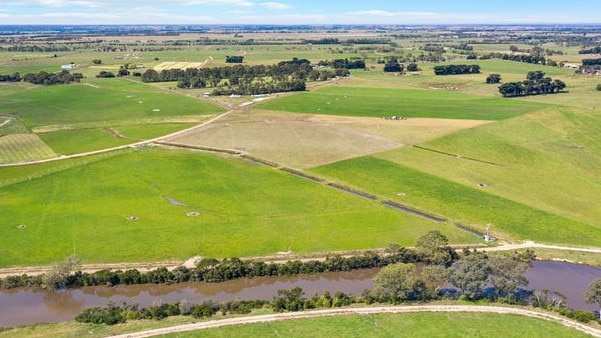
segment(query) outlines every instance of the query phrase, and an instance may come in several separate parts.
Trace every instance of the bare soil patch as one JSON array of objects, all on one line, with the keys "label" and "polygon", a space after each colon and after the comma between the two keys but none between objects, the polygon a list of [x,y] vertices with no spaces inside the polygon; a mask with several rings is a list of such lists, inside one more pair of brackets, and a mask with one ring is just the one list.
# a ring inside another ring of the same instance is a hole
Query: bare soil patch
[{"label": "bare soil patch", "polygon": [[234,114],[223,120],[170,140],[182,144],[227,149],[237,149],[267,160],[291,167],[305,169],[355,157],[367,155],[425,141],[460,130],[477,126],[488,122],[483,121],[412,118],[401,121],[390,121],[379,118],[330,116],[322,115],[296,114],[281,112],[268,112],[257,110],[251,110],[243,113]]}]

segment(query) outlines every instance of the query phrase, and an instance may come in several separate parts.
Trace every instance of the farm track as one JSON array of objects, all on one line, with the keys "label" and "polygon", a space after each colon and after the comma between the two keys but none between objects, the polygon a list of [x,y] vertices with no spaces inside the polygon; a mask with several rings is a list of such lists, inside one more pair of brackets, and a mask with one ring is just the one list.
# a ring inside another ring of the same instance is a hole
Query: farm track
[{"label": "farm track", "polygon": [[[85,264],[81,266],[81,271],[90,273],[104,269],[109,269],[118,270],[137,269],[142,272],[164,267],[170,270],[180,266],[185,266],[192,269],[202,257],[196,256],[184,261],[178,261],[172,260],[168,261],[148,262],[132,262],[97,264]],[[549,249],[561,251],[573,251],[598,254],[601,254],[601,248],[592,248],[574,247],[551,245],[536,243],[532,241],[525,241],[521,243],[503,243],[498,246],[493,247],[473,245],[463,245],[453,246],[457,249],[466,248],[476,249],[482,252],[489,252],[512,251],[523,249]],[[358,255],[369,251],[373,252],[384,253],[386,249],[366,249],[366,250],[331,252],[326,252],[310,254],[295,254],[290,252],[268,256],[238,257],[243,260],[259,260],[271,263],[283,263],[294,260],[305,261],[316,260],[321,261],[325,260],[328,256],[337,255],[348,257]],[[4,268],[0,269],[0,278],[25,274],[31,276],[40,275],[52,269],[52,266],[31,266],[27,267],[18,267]]]},{"label": "farm track", "polygon": [[400,314],[401,313],[434,312],[490,313],[524,316],[554,322],[590,335],[594,337],[601,337],[601,330],[586,325],[557,315],[521,308],[494,306],[462,305],[411,305],[409,306],[365,307],[332,309],[263,315],[215,320],[197,323],[181,325],[113,336],[117,338],[137,338],[200,330],[235,325],[276,322],[276,321],[337,316],[362,315],[368,315],[384,313]]},{"label": "farm track", "polygon": [[137,142],[130,144],[93,151],[69,155],[65,155],[48,159],[14,163],[0,164],[0,167],[10,167],[23,166],[58,161],[89,156],[123,149],[142,146],[157,142],[173,137],[180,136],[191,131],[204,127],[228,115],[234,111],[229,110],[208,120],[195,126],[179,131],[166,135],[155,138]]}]

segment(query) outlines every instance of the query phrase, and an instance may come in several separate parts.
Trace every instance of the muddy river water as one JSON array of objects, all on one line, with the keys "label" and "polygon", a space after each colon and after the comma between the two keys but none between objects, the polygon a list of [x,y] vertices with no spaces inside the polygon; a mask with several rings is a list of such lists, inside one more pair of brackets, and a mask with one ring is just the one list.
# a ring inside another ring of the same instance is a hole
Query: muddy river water
[{"label": "muddy river water", "polygon": [[[152,284],[109,287],[101,286],[67,290],[51,291],[29,288],[23,288],[8,290],[0,290],[0,327],[5,327],[43,322],[56,322],[72,319],[86,307],[105,305],[109,300],[119,304],[124,302],[140,304],[142,306],[186,300],[192,302],[201,302],[208,299],[218,302],[239,299],[262,299],[271,300],[279,289],[290,289],[297,286],[303,288],[306,297],[322,293],[327,290],[331,292],[340,291],[357,295],[372,287],[372,279],[379,269],[366,269],[347,272],[326,273],[288,277],[266,277],[236,280],[220,283],[184,283],[168,285],[156,285]],[[541,261],[532,263],[532,268],[526,273],[531,289],[558,291],[567,296],[569,307],[593,310],[595,308],[584,303],[584,294],[587,287],[593,280],[601,278],[601,268],[566,263]]]}]

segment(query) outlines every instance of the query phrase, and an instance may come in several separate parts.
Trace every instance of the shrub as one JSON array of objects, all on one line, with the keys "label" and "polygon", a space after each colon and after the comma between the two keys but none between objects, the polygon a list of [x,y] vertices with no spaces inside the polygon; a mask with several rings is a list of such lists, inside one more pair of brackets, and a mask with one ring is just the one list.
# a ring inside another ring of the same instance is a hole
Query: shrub
[{"label": "shrub", "polygon": [[598,91],[601,91],[601,84],[598,84],[596,87],[597,92]]}]

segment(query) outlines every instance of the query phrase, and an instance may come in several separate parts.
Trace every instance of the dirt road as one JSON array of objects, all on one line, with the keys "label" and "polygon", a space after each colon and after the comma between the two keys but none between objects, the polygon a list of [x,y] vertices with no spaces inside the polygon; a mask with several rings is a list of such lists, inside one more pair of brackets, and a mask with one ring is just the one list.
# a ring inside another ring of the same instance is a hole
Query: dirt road
[{"label": "dirt road", "polygon": [[155,138],[120,146],[93,151],[69,155],[63,155],[59,157],[41,160],[14,163],[0,164],[0,167],[5,167],[24,166],[29,165],[63,160],[88,156],[128,148],[140,146],[178,136],[203,127],[216,121],[232,113],[232,111],[230,110],[219,115],[215,116],[204,122],[189,128]]},{"label": "dirt road", "polygon": [[[85,264],[81,266],[82,271],[90,273],[103,269],[120,269],[124,270],[129,269],[137,269],[142,272],[152,270],[161,267],[165,267],[171,270],[179,266],[185,266],[189,268],[193,268],[196,262],[202,258],[200,256],[196,256],[184,261],[169,261],[147,262],[130,262],[106,264]],[[520,249],[535,248],[541,248],[558,250],[563,251],[573,251],[595,253],[601,253],[601,248],[590,248],[574,247],[551,245],[537,243],[530,241],[526,241],[522,243],[504,243],[498,246],[492,247],[480,247],[470,246],[470,248],[476,248],[480,251],[486,251],[490,252],[499,251],[511,251]],[[324,260],[328,255],[339,254],[345,256],[350,256],[363,253],[360,251],[352,252],[346,251],[344,252],[332,252],[310,255],[297,255],[293,253],[279,254],[280,255],[257,257],[239,257],[244,260],[249,259],[283,263],[289,260]],[[31,266],[27,267],[20,267],[4,268],[0,269],[0,278],[10,276],[26,274],[30,276],[39,275],[44,273],[51,269],[51,266]],[[373,251],[381,252],[384,250],[374,250]]]},{"label": "dirt road", "polygon": [[491,306],[453,305],[419,305],[415,306],[398,306],[376,307],[346,308],[275,314],[216,320],[198,323],[188,324],[115,336],[119,338],[135,338],[148,337],[173,333],[192,331],[234,325],[257,323],[264,323],[284,320],[346,315],[364,315],[382,313],[401,313],[424,312],[469,312],[511,314],[524,316],[551,321],[580,331],[595,337],[601,337],[601,330],[555,315],[526,309],[509,307]]}]

